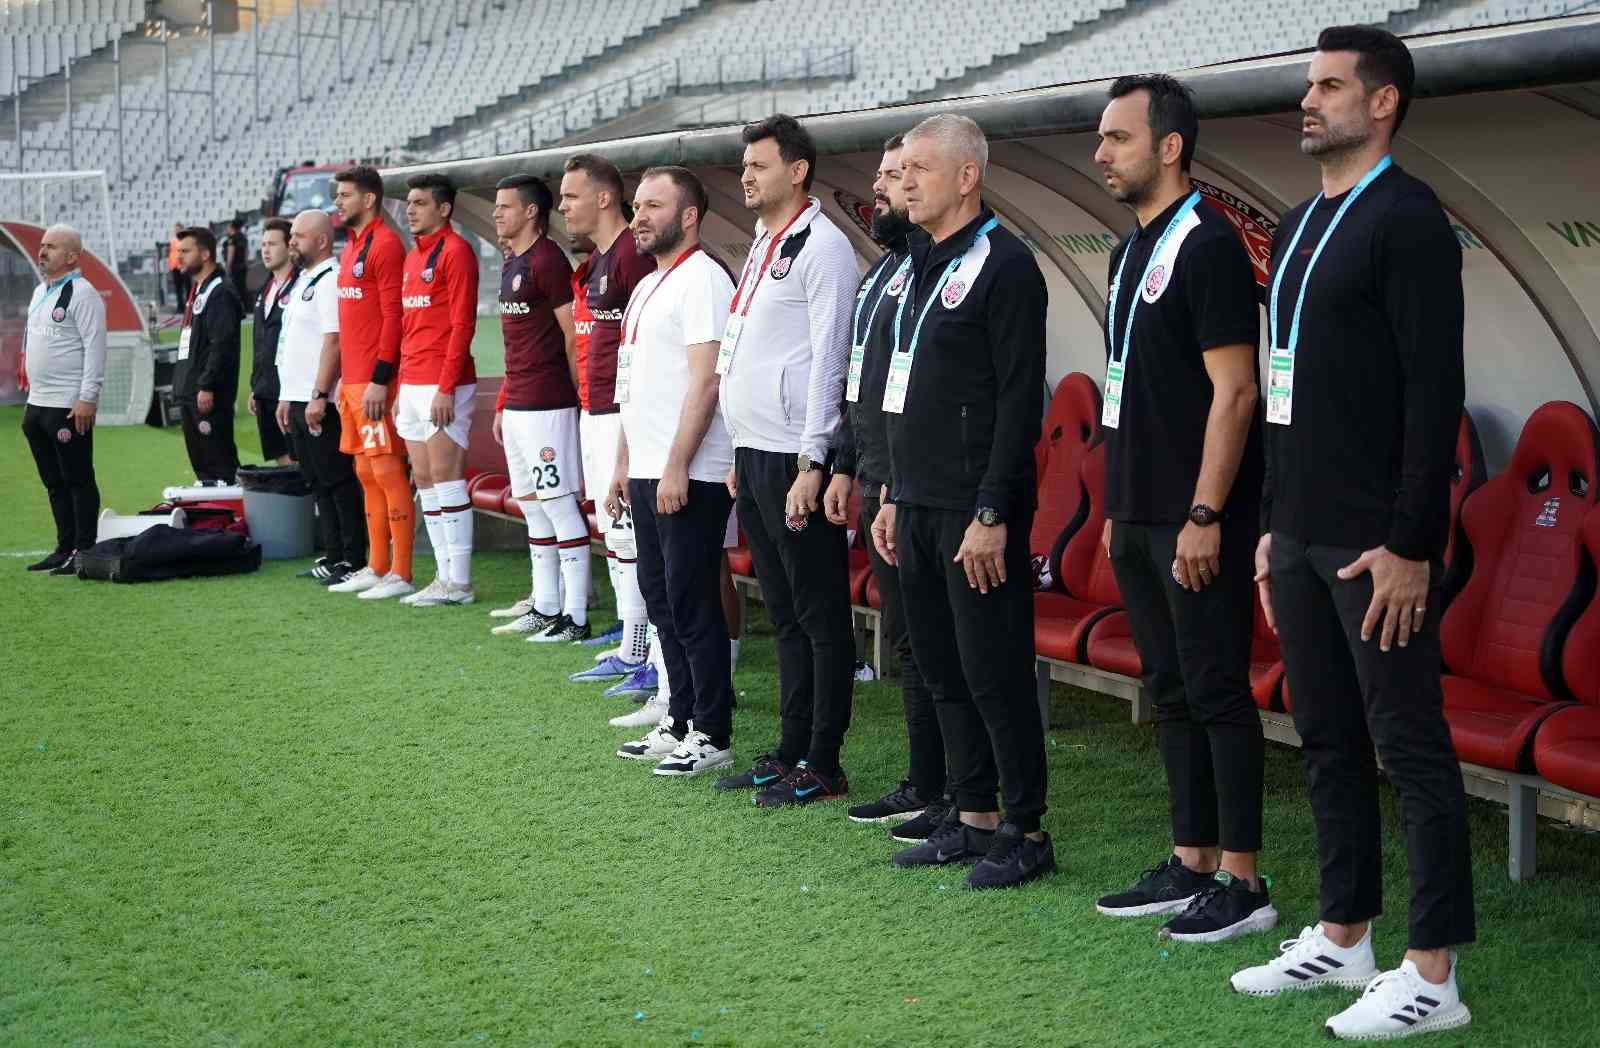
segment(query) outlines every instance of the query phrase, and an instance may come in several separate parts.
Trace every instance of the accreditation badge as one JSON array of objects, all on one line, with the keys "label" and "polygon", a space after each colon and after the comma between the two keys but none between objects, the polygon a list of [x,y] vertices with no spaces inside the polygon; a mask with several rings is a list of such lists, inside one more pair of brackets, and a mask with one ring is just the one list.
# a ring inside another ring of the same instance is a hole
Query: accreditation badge
[{"label": "accreditation badge", "polygon": [[864,365],[865,348],[862,344],[854,344],[851,350],[847,380],[846,401],[852,403],[859,402],[860,387]]},{"label": "accreditation badge", "polygon": [[181,331],[178,346],[177,361],[184,361],[189,359],[192,328],[186,326]]},{"label": "accreditation badge", "polygon": [[1274,348],[1268,352],[1267,423],[1286,426],[1291,425],[1294,375],[1294,355],[1288,351]]},{"label": "accreditation badge", "polygon": [[745,318],[736,313],[730,313],[720,344],[715,366],[715,370],[718,375],[727,375],[730,371]]},{"label": "accreditation badge", "polygon": [[913,358],[913,354],[909,352],[895,352],[891,356],[882,407],[885,412],[900,414],[904,412]]},{"label": "accreditation badge", "polygon": [[1119,427],[1121,405],[1126,367],[1125,363],[1111,359],[1107,364],[1101,424],[1105,427],[1115,429]]},{"label": "accreditation badge", "polygon": [[617,367],[614,385],[614,400],[618,405],[629,402],[631,387],[631,370],[635,348],[630,344],[619,345],[616,362]]}]

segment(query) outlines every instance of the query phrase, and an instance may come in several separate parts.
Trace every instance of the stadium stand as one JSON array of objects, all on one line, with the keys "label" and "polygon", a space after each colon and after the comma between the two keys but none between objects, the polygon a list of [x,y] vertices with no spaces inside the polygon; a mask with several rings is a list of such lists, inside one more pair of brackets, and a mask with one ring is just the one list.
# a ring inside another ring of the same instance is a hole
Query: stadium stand
[{"label": "stadium stand", "polygon": [[61,73],[69,62],[79,61],[106,47],[123,34],[134,32],[146,18],[146,0],[6,0],[0,16],[0,100],[19,94],[29,83]]}]

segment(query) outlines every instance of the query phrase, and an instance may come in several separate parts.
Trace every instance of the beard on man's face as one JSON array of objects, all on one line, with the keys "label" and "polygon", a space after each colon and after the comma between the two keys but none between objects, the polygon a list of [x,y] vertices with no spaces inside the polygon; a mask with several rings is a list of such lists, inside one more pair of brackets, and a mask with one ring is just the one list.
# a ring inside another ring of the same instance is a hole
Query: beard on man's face
[{"label": "beard on man's face", "polygon": [[653,239],[646,250],[654,254],[664,254],[675,250],[683,239],[684,235],[680,212],[668,222],[657,229]]},{"label": "beard on man's face", "polygon": [[874,210],[871,226],[871,235],[876,242],[885,246],[902,242],[917,227],[912,223],[905,210],[896,210],[891,206],[884,210]]}]

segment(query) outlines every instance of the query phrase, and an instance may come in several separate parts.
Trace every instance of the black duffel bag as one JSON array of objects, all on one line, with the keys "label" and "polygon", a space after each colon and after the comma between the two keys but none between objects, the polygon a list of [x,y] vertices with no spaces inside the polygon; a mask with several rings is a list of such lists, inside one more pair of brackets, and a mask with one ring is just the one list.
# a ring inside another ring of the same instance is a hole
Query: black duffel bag
[{"label": "black duffel bag", "polygon": [[79,579],[124,582],[156,581],[180,578],[240,574],[258,571],[261,561],[261,547],[246,536],[235,532],[211,529],[176,529],[164,524],[154,526],[135,536],[103,541],[77,554]]}]

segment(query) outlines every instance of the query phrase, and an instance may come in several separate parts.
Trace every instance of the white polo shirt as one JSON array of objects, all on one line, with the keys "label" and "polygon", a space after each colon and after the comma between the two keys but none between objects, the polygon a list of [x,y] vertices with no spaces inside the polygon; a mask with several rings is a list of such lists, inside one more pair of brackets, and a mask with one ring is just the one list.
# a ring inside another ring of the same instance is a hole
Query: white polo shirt
[{"label": "white polo shirt", "polygon": [[276,361],[280,380],[280,400],[301,403],[309,402],[316,383],[324,335],[339,332],[337,260],[331,256],[297,275],[287,294],[278,341]]},{"label": "white polo shirt", "polygon": [[[622,340],[631,350],[628,399],[621,404],[621,419],[629,450],[629,477],[636,479],[661,479],[689,388],[688,345],[718,342],[725,326],[734,285],[724,269],[700,249],[673,268],[659,268],[636,284],[623,319]],[[713,412],[711,423],[689,467],[689,479],[722,484],[733,463],[733,447],[719,412]]]},{"label": "white polo shirt", "polygon": [[57,279],[37,286],[29,302],[24,341],[25,368],[29,383],[27,403],[35,407],[69,409],[79,400],[97,404],[104,378],[107,346],[106,308],[100,294],[76,269]]}]

